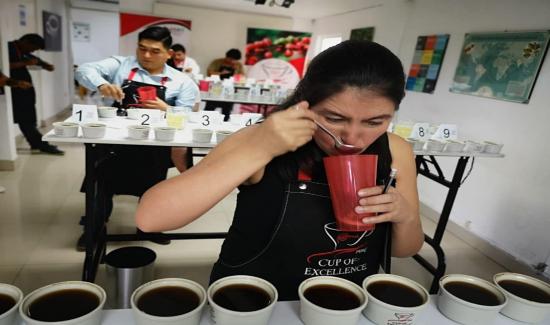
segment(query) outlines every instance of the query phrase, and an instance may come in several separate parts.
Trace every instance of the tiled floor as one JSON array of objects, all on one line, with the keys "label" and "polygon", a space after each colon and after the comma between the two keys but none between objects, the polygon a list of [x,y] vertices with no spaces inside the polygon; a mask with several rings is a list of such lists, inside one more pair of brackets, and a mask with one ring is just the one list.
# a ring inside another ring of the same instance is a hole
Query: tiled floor
[{"label": "tiled floor", "polygon": [[[84,195],[78,192],[84,173],[84,149],[82,145],[61,145],[66,152],[66,156],[32,155],[28,150],[19,149],[20,167],[14,172],[0,172],[0,185],[6,187],[6,192],[0,195],[0,282],[13,283],[26,292],[50,283],[65,280],[80,279],[84,253],[75,252],[75,243],[81,232],[78,222],[84,207]],[[158,256],[155,267],[156,277],[186,277],[207,285],[211,266],[217,258],[222,240],[186,240],[173,242],[167,247],[148,242],[140,243],[155,250]],[[448,233],[444,237],[443,246],[447,255],[448,273],[466,273],[490,279],[493,274],[505,269],[452,234]],[[186,227],[181,231],[225,231],[229,228],[235,204],[236,193],[232,193],[200,219]],[[128,196],[115,197],[115,207],[109,223],[110,232],[131,232],[135,230],[133,215],[137,202],[136,198]],[[430,275],[411,258],[393,260],[393,273],[407,276],[418,281],[429,289]],[[430,247],[425,246],[421,252],[429,261],[435,261],[435,256]],[[423,218],[423,226],[430,235],[435,227],[433,222]],[[99,284],[105,285],[105,270],[101,265],[97,280]],[[26,148],[26,142],[18,143],[18,148]],[[110,250],[120,245],[108,245]]]}]

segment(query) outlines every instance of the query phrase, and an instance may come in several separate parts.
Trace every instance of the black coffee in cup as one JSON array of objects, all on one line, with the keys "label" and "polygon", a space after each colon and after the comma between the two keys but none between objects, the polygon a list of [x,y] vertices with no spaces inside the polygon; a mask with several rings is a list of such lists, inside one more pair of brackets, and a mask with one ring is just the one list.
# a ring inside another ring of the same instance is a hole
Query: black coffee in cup
[{"label": "black coffee in cup", "polygon": [[100,301],[96,294],[82,289],[66,289],[49,293],[38,298],[30,304],[27,314],[32,319],[45,322],[55,322],[64,321],[77,318],[88,314],[99,306]]},{"label": "black coffee in cup", "polygon": [[8,295],[2,294],[0,292],[0,315],[4,314],[6,312],[12,308],[16,303],[16,300],[12,297]]},{"label": "black coffee in cup", "polygon": [[543,290],[535,286],[520,281],[514,280],[503,280],[498,282],[499,285],[507,291],[517,296],[530,301],[541,303],[550,303],[550,294]]},{"label": "black coffee in cup", "polygon": [[471,283],[460,281],[453,281],[445,284],[444,283],[444,287],[448,292],[457,297],[468,302],[480,305],[491,306],[496,306],[501,304],[501,302],[496,294],[487,289],[477,285]]},{"label": "black coffee in cup", "polygon": [[422,305],[425,301],[422,295],[415,289],[407,285],[393,281],[376,281],[369,284],[366,289],[372,296],[381,301],[394,306],[405,307],[416,307]]},{"label": "black coffee in cup", "polygon": [[150,315],[162,317],[168,317],[180,315],[190,312],[200,305],[200,296],[194,291],[187,288],[176,286],[166,286],[162,287],[159,287],[146,292],[138,299],[137,304],[138,309]]},{"label": "black coffee in cup", "polygon": [[339,286],[328,284],[321,284],[312,286],[306,289],[303,294],[306,299],[312,303],[323,308],[334,310],[349,310],[357,308],[361,305],[361,299],[353,292],[345,288]]},{"label": "black coffee in cup", "polygon": [[231,310],[241,312],[249,312],[262,309],[270,305],[271,301],[271,296],[263,289],[253,285],[245,284],[231,284],[223,287],[217,290],[212,297],[214,302],[221,307]]}]

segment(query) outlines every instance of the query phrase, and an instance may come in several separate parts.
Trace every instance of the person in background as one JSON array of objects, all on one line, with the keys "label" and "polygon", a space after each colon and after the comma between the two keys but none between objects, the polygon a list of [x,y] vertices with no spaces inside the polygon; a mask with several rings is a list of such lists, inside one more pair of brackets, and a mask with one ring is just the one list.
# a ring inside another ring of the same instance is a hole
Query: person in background
[{"label": "person in background", "polygon": [[15,80],[29,82],[32,87],[18,87],[12,89],[12,102],[14,122],[18,124],[23,135],[31,147],[31,152],[38,152],[56,155],[62,155],[65,153],[49,143],[42,140],[42,135],[37,128],[36,107],[35,108],[36,98],[35,88],[32,85],[32,79],[27,66],[35,66],[48,71],[54,71],[54,66],[31,54],[33,52],[44,48],[45,44],[44,40],[39,34],[26,34],[17,40],[8,42],[8,47],[10,66],[10,77]]},{"label": "person in background", "polygon": [[[345,41],[322,52],[314,58],[295,91],[277,111],[269,115],[264,122],[241,129],[216,146],[201,162],[185,173],[157,184],[144,194],[136,212],[136,224],[145,231],[161,231],[179,228],[197,219],[235,189],[239,188],[234,218],[210,277],[211,282],[223,277],[238,274],[253,275],[268,280],[277,288],[280,300],[297,300],[298,285],[305,279],[320,274],[343,277],[360,285],[365,277],[377,273],[382,262],[389,257],[385,252],[387,235],[391,229],[391,255],[401,257],[412,256],[420,250],[424,237],[420,222],[414,153],[409,144],[398,136],[386,131],[404,95],[405,76],[401,62],[392,52],[377,43],[364,41]],[[378,215],[361,218],[363,223],[375,225],[375,229],[363,232],[345,232],[334,228],[335,221],[323,161],[324,157],[340,154],[335,147],[334,139],[318,128],[315,122],[322,124],[345,143],[364,149],[361,154],[378,155],[377,184],[382,186],[393,168],[398,170],[396,183],[383,194],[383,186],[360,189],[355,210],[357,214],[374,213]]]},{"label": "person in background", "polygon": [[172,67],[178,70],[192,75],[196,75],[200,73],[200,68],[196,61],[192,58],[186,55],[186,50],[184,46],[180,44],[175,44],[171,46],[173,52],[171,57],[167,63]]},{"label": "person in background", "polygon": [[[237,74],[243,74],[244,72],[243,65],[239,61],[241,58],[241,52],[237,49],[229,49],[226,53],[224,58],[219,58],[212,61],[207,68],[207,76],[219,75],[221,79],[225,79]],[[205,106],[204,110],[210,111],[214,110],[219,107],[220,107],[224,116],[224,120],[228,121],[233,107],[233,103],[214,101],[208,101]]]},{"label": "person in background", "polygon": [[[26,89],[32,88],[32,84],[30,82],[12,79],[3,74],[3,73],[0,69],[0,88],[5,86],[9,86],[13,88],[17,88]],[[2,186],[0,186],[0,193],[4,193],[6,189]]]},{"label": "person in background", "polygon": [[[139,33],[136,52],[136,56],[123,57],[113,56],[97,62],[85,63],[79,66],[76,70],[75,77],[79,84],[91,90],[98,90],[102,96],[116,100],[113,105],[131,110],[134,104],[144,108],[165,110],[170,106],[174,106],[192,108],[199,93],[197,85],[185,74],[179,72],[166,64],[172,53],[170,47],[172,43],[172,38],[169,30],[164,27],[152,26]],[[186,169],[186,162],[185,155],[188,149],[179,147],[116,145],[111,150],[115,157],[105,162],[105,177],[109,184],[107,218],[112,207],[112,195],[117,194],[125,194],[139,197],[150,187],[166,178],[168,168],[174,165],[182,172]],[[144,100],[139,99],[138,88],[147,86],[156,87],[157,95],[156,99]],[[79,243],[78,248],[82,248],[83,238]],[[165,245],[168,241],[156,241]]]}]

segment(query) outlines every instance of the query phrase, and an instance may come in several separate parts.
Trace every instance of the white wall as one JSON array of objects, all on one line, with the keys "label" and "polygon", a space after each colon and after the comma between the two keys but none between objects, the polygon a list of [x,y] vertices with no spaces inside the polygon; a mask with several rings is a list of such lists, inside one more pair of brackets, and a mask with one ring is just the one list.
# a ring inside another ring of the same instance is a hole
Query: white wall
[{"label": "white wall", "polygon": [[[387,46],[401,58],[407,72],[411,63],[416,38],[421,35],[447,33],[451,35],[438,82],[433,95],[408,91],[401,107],[399,119],[437,123],[446,122],[458,124],[461,137],[482,140],[492,140],[504,143],[505,159],[477,159],[472,174],[460,190],[450,219],[528,264],[545,262],[550,252],[550,217],[550,201],[547,189],[550,173],[550,154],[547,150],[548,124],[550,120],[550,60],[547,56],[537,81],[529,104],[521,104],[450,93],[449,89],[459,57],[465,33],[471,32],[550,29],[550,2],[543,0],[516,1],[512,0],[426,0],[404,1],[399,0],[362,12],[321,19],[314,23],[314,37],[321,33],[337,31],[348,37],[350,27],[376,26],[375,41]],[[444,188],[419,176],[419,188],[421,201],[437,211],[441,211],[446,192]],[[442,165],[447,173],[452,172],[456,159],[446,159]]]},{"label": "white wall", "polygon": [[47,119],[52,117],[61,112],[71,104],[74,92],[73,85],[73,74],[72,57],[70,48],[68,22],[68,7],[65,0],[41,0],[36,2],[37,27],[39,35],[44,35],[42,28],[42,10],[60,15],[62,18],[62,52],[55,52],[39,51],[38,55],[44,60],[54,65],[55,69],[53,72],[43,71],[38,72],[40,80],[33,79],[37,92],[37,103],[41,103],[40,115],[42,119]]},{"label": "white wall", "polygon": [[[246,42],[247,27],[294,30],[294,21],[290,18],[217,10],[158,3],[153,3],[153,12],[147,13],[150,3],[146,2],[139,8],[135,2],[123,0],[119,3],[121,12],[137,12],[159,16],[190,20],[192,24],[191,44],[187,50],[189,55],[195,59],[201,67],[201,71],[205,72],[208,65],[212,60],[224,56],[226,51],[231,48],[238,48],[243,52]],[[307,27],[308,23],[301,20],[296,23],[300,27]]]},{"label": "white wall", "polygon": [[112,12],[93,10],[72,8],[70,11],[71,18],[69,27],[72,34],[72,22],[86,23],[90,25],[90,42],[81,42],[71,41],[72,45],[72,52],[74,60],[74,64],[79,65],[86,62],[97,61],[118,53],[119,51],[119,12]]}]

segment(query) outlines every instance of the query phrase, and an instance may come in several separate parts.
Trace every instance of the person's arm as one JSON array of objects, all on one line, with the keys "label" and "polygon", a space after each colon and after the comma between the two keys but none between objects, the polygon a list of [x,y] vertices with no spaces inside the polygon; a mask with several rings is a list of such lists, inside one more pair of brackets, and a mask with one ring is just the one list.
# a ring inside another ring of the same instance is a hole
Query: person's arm
[{"label": "person's arm", "polygon": [[236,62],[235,66],[235,70],[234,74],[244,74],[244,70],[243,66],[240,62]]},{"label": "person's arm", "polygon": [[93,91],[97,90],[100,85],[107,84],[111,84],[117,72],[121,65],[121,59],[113,56],[100,61],[85,63],[79,66],[78,67],[75,72],[75,78],[79,83],[81,85]]},{"label": "person's arm", "polygon": [[421,225],[419,213],[419,203],[416,178],[417,179],[414,154],[410,145],[399,136],[390,133],[388,134],[392,159],[392,168],[397,168],[396,187],[389,187],[387,194],[382,194],[382,187],[377,187],[361,190],[359,194],[362,198],[360,201],[361,208],[356,212],[375,212],[380,214],[377,216],[364,218],[368,223],[392,222],[392,255],[398,257],[406,257],[411,256],[417,253],[423,245],[424,235]]},{"label": "person's arm", "polygon": [[213,60],[207,68],[207,76],[210,76],[214,74],[217,75],[221,74],[219,70],[221,65],[219,61],[220,60]]},{"label": "person's arm", "polygon": [[181,227],[191,222],[206,212],[238,186],[251,178],[258,179],[255,175],[262,173],[265,165],[275,157],[287,152],[295,150],[312,139],[316,126],[312,121],[315,117],[315,113],[307,109],[307,103],[303,102],[301,109],[290,109],[273,114],[261,124],[244,128],[226,139],[209,153],[200,163],[182,174],[164,181],[149,189],[141,198],[136,213],[136,222],[138,227],[146,232],[164,231]]}]

